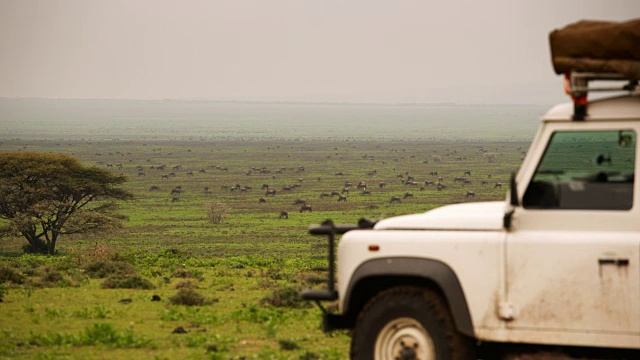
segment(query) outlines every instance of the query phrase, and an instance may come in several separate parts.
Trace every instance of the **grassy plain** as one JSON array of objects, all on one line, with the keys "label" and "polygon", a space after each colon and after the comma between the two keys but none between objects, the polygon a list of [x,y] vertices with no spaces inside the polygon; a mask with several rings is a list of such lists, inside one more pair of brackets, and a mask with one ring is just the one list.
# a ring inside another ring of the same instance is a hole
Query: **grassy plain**
[{"label": "grassy plain", "polygon": [[[112,233],[60,238],[57,257],[22,255],[21,248],[25,241],[19,238],[0,238],[0,291],[4,292],[0,313],[0,358],[89,358],[338,359],[348,358],[349,338],[345,331],[326,335],[320,329],[320,311],[295,296],[303,288],[324,286],[326,259],[326,239],[307,235],[307,227],[331,218],[337,223],[353,223],[362,218],[377,219],[424,211],[450,203],[504,199],[510,173],[517,168],[529,142],[510,138],[491,140],[470,137],[454,139],[386,138],[348,137],[309,138],[277,135],[216,137],[189,134],[172,138],[139,135],[145,131],[136,128],[136,136],[94,137],[73,133],[67,137],[27,136],[5,137],[0,144],[0,151],[48,151],[75,154],[84,164],[99,166],[129,176],[125,187],[135,194],[135,199],[121,204],[120,212],[128,217],[124,228]],[[152,289],[103,288],[104,278],[90,277],[90,267],[98,263],[130,264],[133,271],[151,283]],[[205,298],[204,306],[175,305],[169,300],[183,288],[191,289]],[[215,224],[207,219],[206,205],[223,203],[229,208],[223,223]],[[337,196],[320,197],[321,193],[341,192],[348,186],[347,201],[337,202]],[[425,185],[425,180],[437,181],[439,175],[447,188],[438,191],[434,185]],[[313,207],[311,212],[301,212],[295,200],[304,200]],[[471,170],[468,185],[452,180]],[[367,181],[368,196],[355,188],[359,181]],[[414,195],[397,203],[389,203],[392,196],[403,197],[408,191]],[[265,196],[264,183],[278,192],[275,196]],[[402,184],[411,175],[419,185]],[[183,189],[179,194],[170,194],[178,185]],[[288,211],[289,219],[280,218],[281,211]],[[172,333],[181,326],[187,333]],[[237,185],[247,190],[230,190]],[[161,301],[150,301],[157,294]]]}]

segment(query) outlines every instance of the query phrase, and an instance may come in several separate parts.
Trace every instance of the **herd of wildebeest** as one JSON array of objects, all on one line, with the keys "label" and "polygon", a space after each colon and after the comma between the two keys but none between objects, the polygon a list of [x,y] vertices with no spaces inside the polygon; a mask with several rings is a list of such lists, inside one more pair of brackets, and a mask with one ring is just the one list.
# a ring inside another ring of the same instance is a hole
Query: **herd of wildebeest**
[{"label": "herd of wildebeest", "polygon": [[[398,152],[407,150],[391,149],[392,154],[384,154],[382,146],[370,147],[361,155],[357,153],[355,144],[348,152],[333,152],[328,155],[326,149],[315,154],[311,150],[275,153],[271,147],[263,154],[247,155],[247,149],[232,151],[222,157],[211,155],[212,150],[183,148],[176,150],[187,152],[188,156],[173,156],[169,159],[163,159],[160,152],[138,164],[134,160],[113,162],[103,160],[132,157],[131,153],[96,154],[96,163],[128,176],[131,182],[143,182],[149,192],[155,192],[157,197],[164,197],[172,203],[180,203],[186,193],[216,200],[233,196],[236,200],[240,195],[244,203],[266,204],[275,203],[279,197],[287,197],[287,201],[278,201],[279,209],[270,208],[279,218],[288,219],[291,211],[303,213],[316,210],[315,203],[333,201],[337,203],[347,203],[355,197],[359,203],[375,197],[376,206],[398,204],[420,198],[427,193],[431,199],[441,193],[439,204],[454,202],[502,199],[504,195],[502,188],[510,172],[516,169],[524,153],[522,144],[503,142],[489,145],[478,144],[455,147],[440,146],[433,150],[423,150],[421,154],[398,156]],[[262,161],[266,163],[280,162],[282,166],[251,166]],[[212,157],[225,165],[210,165]],[[181,161],[181,164],[167,164],[170,159]],[[487,150],[488,145],[496,148],[493,152]]]}]

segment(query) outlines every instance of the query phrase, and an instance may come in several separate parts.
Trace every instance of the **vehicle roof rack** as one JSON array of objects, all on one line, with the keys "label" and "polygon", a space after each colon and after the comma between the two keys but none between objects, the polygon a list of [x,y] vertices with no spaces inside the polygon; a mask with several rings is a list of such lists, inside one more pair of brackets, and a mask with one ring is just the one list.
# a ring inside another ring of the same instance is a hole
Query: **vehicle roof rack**
[{"label": "vehicle roof rack", "polygon": [[[640,89],[637,79],[630,79],[619,73],[577,72],[573,71],[565,74],[565,90],[572,98],[574,105],[574,113],[572,119],[578,121],[584,120],[587,114],[587,95],[591,92],[613,92],[626,91],[634,93],[640,93]],[[621,86],[595,87],[590,87],[589,83],[595,81],[626,81],[626,84]]]}]

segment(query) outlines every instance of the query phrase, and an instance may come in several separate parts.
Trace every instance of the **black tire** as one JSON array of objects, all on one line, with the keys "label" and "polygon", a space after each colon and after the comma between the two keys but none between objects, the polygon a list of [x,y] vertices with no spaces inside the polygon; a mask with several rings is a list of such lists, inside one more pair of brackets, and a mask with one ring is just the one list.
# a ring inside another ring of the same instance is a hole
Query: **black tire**
[{"label": "black tire", "polygon": [[351,358],[359,360],[383,360],[406,359],[435,360],[468,360],[475,359],[475,346],[473,340],[458,332],[449,311],[447,304],[437,292],[427,289],[407,286],[392,288],[382,292],[370,300],[359,314],[352,333]]}]

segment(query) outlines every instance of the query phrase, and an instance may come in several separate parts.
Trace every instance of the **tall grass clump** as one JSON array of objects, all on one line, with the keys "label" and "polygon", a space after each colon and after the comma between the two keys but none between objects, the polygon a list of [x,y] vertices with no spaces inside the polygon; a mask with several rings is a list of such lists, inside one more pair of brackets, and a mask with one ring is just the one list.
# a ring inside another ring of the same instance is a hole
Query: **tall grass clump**
[{"label": "tall grass clump", "polygon": [[47,334],[31,334],[28,342],[32,345],[57,346],[64,345],[79,346],[104,345],[115,348],[138,348],[152,346],[151,341],[143,337],[135,336],[132,330],[117,331],[113,325],[108,323],[95,323],[76,334],[51,333]]}]

